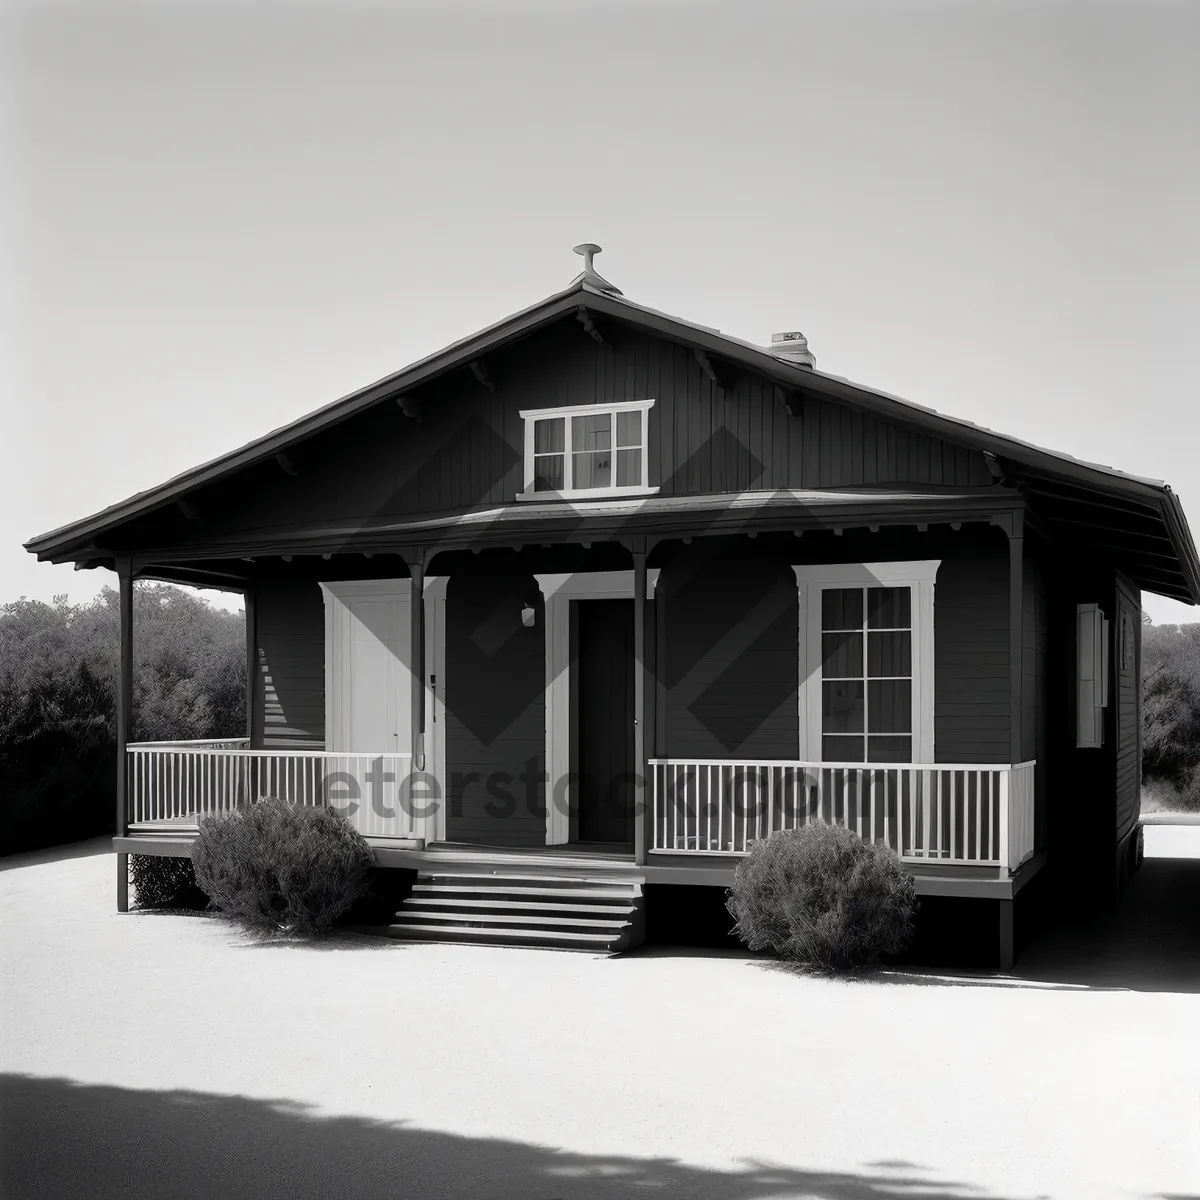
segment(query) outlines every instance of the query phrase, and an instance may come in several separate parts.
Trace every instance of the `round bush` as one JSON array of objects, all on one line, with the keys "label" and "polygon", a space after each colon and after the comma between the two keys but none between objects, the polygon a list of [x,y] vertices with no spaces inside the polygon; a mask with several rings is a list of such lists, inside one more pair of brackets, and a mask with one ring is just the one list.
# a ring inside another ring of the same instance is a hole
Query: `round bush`
[{"label": "round bush", "polygon": [[179,857],[131,854],[129,860],[129,877],[136,905],[143,908],[205,909],[209,899],[197,885],[191,859]]},{"label": "round bush", "polygon": [[197,882],[226,917],[255,932],[317,934],[327,931],[339,916],[367,894],[373,860],[371,848],[344,818],[324,808],[294,806],[270,798],[234,812],[203,819],[191,853]]},{"label": "round bush", "polygon": [[768,950],[787,960],[831,969],[872,962],[881,955],[899,953],[911,939],[918,901],[913,880],[890,847],[863,842],[855,833],[840,827],[821,824],[778,832],[753,846],[737,868],[727,902],[738,936],[752,950]]}]

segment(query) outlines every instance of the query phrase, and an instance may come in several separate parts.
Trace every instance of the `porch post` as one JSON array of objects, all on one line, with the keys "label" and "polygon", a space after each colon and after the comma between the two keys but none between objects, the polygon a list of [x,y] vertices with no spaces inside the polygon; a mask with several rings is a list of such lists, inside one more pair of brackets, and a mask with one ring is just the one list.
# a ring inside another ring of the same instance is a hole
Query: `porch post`
[{"label": "porch post", "polygon": [[[1009,534],[1009,627],[1010,688],[1010,766],[1014,767],[1023,761],[1023,611],[1024,584],[1023,573],[1023,512],[1015,511],[1010,514]],[[999,900],[998,930],[999,968],[1004,971],[1011,971],[1015,960],[1014,900]],[[1007,859],[1009,819],[1007,808],[1012,800],[1011,775],[1003,782],[1002,803],[1006,811],[1001,817],[1005,845],[1001,848],[1002,862]]]},{"label": "porch post", "polygon": [[648,678],[646,658],[647,553],[644,540],[640,540],[632,552],[634,576],[634,603],[633,624],[634,654],[634,727],[635,799],[635,862],[640,865],[646,862],[650,793],[647,785],[646,694]]},{"label": "porch post", "polygon": [[999,970],[1012,971],[1015,961],[1015,932],[1014,909],[1015,901],[1011,899],[1003,899],[998,902],[999,908]]},{"label": "porch post", "polygon": [[1010,699],[1010,765],[1015,766],[1023,760],[1023,512],[1016,511],[1011,514],[1009,530],[1009,614]]},{"label": "porch post", "polygon": [[412,771],[423,772],[425,768],[424,737],[425,725],[425,663],[424,576],[425,564],[423,555],[417,553],[410,558],[409,565],[411,580],[411,627],[410,646],[411,668],[411,721]]},{"label": "porch post", "polygon": [[257,659],[256,600],[252,587],[248,586],[244,594],[245,632],[246,646],[245,725],[245,735],[249,740],[249,745],[252,749],[255,733],[255,700],[257,669]]},{"label": "porch post", "polygon": [[[116,837],[125,837],[128,826],[128,809],[127,748],[132,731],[133,660],[133,580],[132,559],[122,555],[116,561],[119,589],[119,635],[120,643],[116,713]],[[128,912],[128,853],[117,852],[117,912]]]}]

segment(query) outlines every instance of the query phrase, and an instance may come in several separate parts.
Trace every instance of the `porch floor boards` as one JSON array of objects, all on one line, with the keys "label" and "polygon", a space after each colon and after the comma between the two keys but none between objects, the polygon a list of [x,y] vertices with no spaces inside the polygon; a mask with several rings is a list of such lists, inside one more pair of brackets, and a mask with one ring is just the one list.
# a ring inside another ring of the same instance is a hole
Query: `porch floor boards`
[{"label": "porch floor boards", "polygon": [[[594,879],[620,879],[639,883],[729,887],[741,855],[689,856],[685,854],[653,854],[643,866],[635,864],[632,846],[577,843],[557,846],[495,847],[449,842],[432,843],[419,850],[402,839],[366,836],[379,866],[443,873],[453,870],[490,878],[498,874],[535,876],[547,884],[554,877],[578,880],[582,874]],[[1043,852],[1028,860],[1007,879],[997,867],[939,863],[904,864],[916,879],[918,895],[930,895],[1010,899],[1045,866],[1047,855]],[[185,818],[132,825],[128,836],[113,839],[117,852],[186,856],[199,830]]]}]

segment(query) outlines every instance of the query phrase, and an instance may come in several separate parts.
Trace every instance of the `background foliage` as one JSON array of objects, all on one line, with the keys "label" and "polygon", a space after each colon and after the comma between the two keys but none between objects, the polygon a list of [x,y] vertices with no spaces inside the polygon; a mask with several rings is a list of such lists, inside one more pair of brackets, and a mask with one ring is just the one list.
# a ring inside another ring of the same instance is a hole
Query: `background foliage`
[{"label": "background foliage", "polygon": [[[0,607],[0,855],[110,833],[113,823],[115,768],[115,691],[119,647],[118,598],[114,589],[105,589],[92,603],[72,606],[63,595],[50,604],[23,599]],[[138,584],[134,596],[135,647],[134,738],[138,740],[240,736],[244,733],[245,658],[244,615],[215,609],[189,591],[163,584]],[[1146,807],[1200,810],[1200,625],[1194,624],[1143,627],[1144,773]]]},{"label": "background foliage", "polygon": [[[50,604],[25,599],[0,607],[0,854],[77,840],[113,831],[115,799],[115,703],[119,648],[119,616],[117,591],[107,587],[92,603],[72,606],[63,595]],[[163,584],[137,584],[134,593],[134,741],[242,736],[245,732],[245,630],[243,613],[217,610],[187,590]]]},{"label": "background foliage", "polygon": [[1200,811],[1200,623],[1143,627],[1143,774],[1145,807]]}]

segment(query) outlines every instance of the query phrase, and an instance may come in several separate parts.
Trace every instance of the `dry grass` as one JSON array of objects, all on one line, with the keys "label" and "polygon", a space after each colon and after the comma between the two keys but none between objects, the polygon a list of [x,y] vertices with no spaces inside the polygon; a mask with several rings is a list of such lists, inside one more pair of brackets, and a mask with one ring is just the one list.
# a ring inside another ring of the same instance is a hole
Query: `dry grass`
[{"label": "dry grass", "polygon": [[1194,785],[1182,790],[1168,781],[1158,779],[1144,780],[1141,790],[1141,811],[1145,813],[1200,813],[1200,786]]}]

